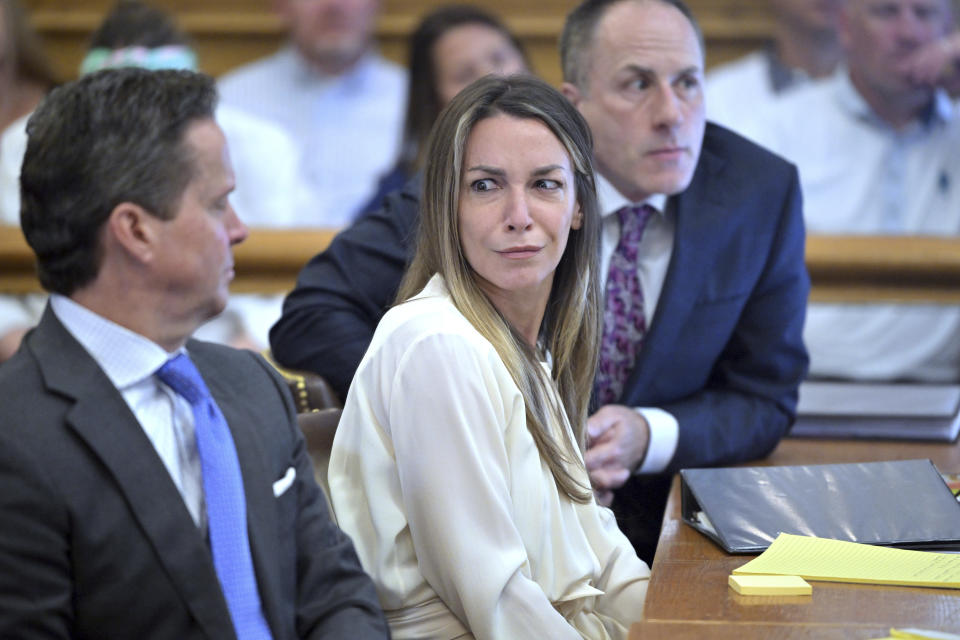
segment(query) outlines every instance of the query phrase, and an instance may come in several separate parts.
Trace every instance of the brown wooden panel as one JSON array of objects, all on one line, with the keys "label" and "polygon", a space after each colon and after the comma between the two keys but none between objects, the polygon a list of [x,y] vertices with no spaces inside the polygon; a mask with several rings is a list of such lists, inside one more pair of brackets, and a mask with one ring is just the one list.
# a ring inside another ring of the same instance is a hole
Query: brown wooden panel
[{"label": "brown wooden panel", "polygon": [[[174,12],[184,29],[193,37],[204,70],[215,75],[272,52],[282,41],[281,28],[268,0],[206,0],[202,3],[179,0],[156,0],[155,4]],[[59,72],[63,78],[74,78],[89,36],[112,5],[114,0],[83,0],[67,4],[59,0],[23,0]],[[760,0],[699,0],[691,3],[702,24],[707,41],[708,66],[733,58],[761,45],[769,35],[769,20],[765,3]],[[502,17],[527,46],[535,71],[556,86],[561,80],[556,43],[566,14],[576,3],[568,1],[536,0],[519,3],[506,0],[492,0],[481,4]],[[383,10],[377,25],[377,36],[383,54],[403,65],[406,58],[406,38],[426,11],[445,3],[441,0],[389,0],[383,3]]]}]

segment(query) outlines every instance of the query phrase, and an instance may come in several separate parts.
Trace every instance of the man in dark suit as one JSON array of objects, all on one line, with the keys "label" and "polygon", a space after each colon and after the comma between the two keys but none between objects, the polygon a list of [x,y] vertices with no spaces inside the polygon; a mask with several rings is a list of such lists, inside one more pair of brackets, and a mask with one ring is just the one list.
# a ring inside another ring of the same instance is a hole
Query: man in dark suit
[{"label": "man in dark suit", "polygon": [[231,246],[248,235],[227,200],[234,183],[223,135],[212,117],[216,94],[212,79],[189,72],[126,69],[100,72],[52,91],[31,118],[22,175],[22,228],[37,257],[40,281],[52,294],[46,313],[14,357],[0,369],[0,638],[233,638],[386,638],[389,634],[371,581],[362,571],[350,541],[331,520],[313,474],[284,381],[257,355],[188,339],[194,328],[223,309],[233,272]]},{"label": "man in dark suit", "polygon": [[[629,349],[631,361],[615,385],[614,401],[602,402],[587,424],[591,441],[585,459],[600,500],[612,500],[619,523],[645,560],[652,560],[672,473],[681,468],[732,463],[763,457],[773,449],[794,419],[797,387],[807,371],[807,357],[801,338],[809,282],[803,262],[804,234],[797,172],[790,164],[721,127],[704,123],[703,52],[698,26],[684,4],[670,0],[601,0],[584,2],[567,18],[562,45],[565,78],[563,90],[585,117],[593,132],[603,224],[602,263],[611,265],[621,240],[619,212],[624,206],[649,211],[634,262],[640,290],[645,335]],[[329,249],[306,265],[271,334],[273,352],[281,363],[320,372],[343,394],[380,315],[395,293],[416,221],[417,184],[388,199],[384,211],[361,220],[335,238]]]}]

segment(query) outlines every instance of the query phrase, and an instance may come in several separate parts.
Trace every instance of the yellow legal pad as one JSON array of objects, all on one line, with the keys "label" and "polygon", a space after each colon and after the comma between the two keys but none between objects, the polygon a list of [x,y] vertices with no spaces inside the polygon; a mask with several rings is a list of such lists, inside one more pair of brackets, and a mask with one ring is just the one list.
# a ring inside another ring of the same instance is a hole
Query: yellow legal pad
[{"label": "yellow legal pad", "polygon": [[733,571],[734,575],[766,574],[800,576],[809,580],[949,588],[960,588],[960,555],[888,548],[842,541],[781,533],[762,554]]},{"label": "yellow legal pad", "polygon": [[900,629],[890,628],[890,635],[874,640],[960,640],[960,635],[940,631],[915,629]]},{"label": "yellow legal pad", "polygon": [[739,594],[744,595],[778,596],[797,595],[810,595],[812,591],[812,586],[799,576],[767,575],[730,575],[728,582],[730,587]]}]

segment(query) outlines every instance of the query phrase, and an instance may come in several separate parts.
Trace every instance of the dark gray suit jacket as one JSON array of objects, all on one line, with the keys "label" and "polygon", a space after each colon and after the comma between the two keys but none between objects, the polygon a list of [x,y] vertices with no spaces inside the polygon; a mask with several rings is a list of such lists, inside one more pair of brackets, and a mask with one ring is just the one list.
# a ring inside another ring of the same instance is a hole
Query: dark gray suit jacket
[{"label": "dark gray suit jacket", "polygon": [[[0,638],[229,639],[235,636],[209,550],[155,449],[116,388],[48,308],[38,327],[27,336],[20,351],[0,369]],[[274,638],[386,638],[389,634],[371,580],[363,573],[349,539],[333,524],[315,481],[285,384],[258,355],[190,340],[187,348],[231,427],[243,473],[251,548],[263,605]],[[277,498],[272,486],[292,466],[296,473],[294,484]]]}]

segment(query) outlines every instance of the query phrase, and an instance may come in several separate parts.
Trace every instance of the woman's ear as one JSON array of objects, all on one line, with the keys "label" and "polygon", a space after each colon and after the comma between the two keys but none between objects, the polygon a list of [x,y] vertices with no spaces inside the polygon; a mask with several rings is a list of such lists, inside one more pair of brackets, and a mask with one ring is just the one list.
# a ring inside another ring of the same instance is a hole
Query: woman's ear
[{"label": "woman's ear", "polygon": [[579,202],[577,202],[575,211],[572,218],[571,223],[571,230],[578,230],[582,227],[583,221],[583,211],[581,206]]}]

